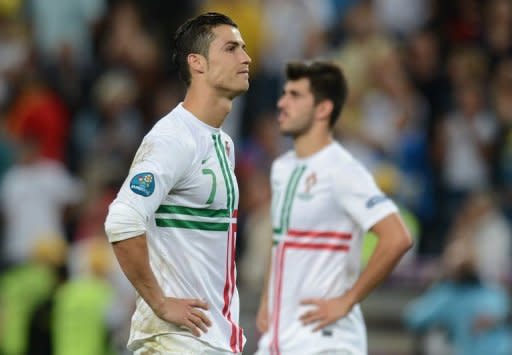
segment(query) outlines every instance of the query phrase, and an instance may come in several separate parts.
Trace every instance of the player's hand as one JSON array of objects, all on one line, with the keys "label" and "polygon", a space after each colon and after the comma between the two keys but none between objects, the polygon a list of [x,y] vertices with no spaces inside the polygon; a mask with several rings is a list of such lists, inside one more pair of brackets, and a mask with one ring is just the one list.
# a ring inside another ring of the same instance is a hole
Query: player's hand
[{"label": "player's hand", "polygon": [[308,311],[301,315],[299,319],[302,321],[303,325],[307,325],[312,323],[319,322],[313,330],[315,332],[335,322],[349,313],[353,305],[344,297],[336,297],[338,298],[326,299],[305,299],[301,301],[301,305],[315,305],[316,308]]},{"label": "player's hand", "polygon": [[269,325],[269,318],[268,307],[267,302],[261,302],[257,313],[256,321],[256,325],[259,332],[263,334],[264,333],[268,331]]},{"label": "player's hand", "polygon": [[208,305],[206,302],[196,299],[185,299],[173,298],[167,297],[155,312],[157,316],[163,320],[181,327],[185,327],[187,329],[194,335],[199,337],[201,332],[206,333],[208,329],[207,328],[211,326],[211,322],[201,309],[208,310]]}]

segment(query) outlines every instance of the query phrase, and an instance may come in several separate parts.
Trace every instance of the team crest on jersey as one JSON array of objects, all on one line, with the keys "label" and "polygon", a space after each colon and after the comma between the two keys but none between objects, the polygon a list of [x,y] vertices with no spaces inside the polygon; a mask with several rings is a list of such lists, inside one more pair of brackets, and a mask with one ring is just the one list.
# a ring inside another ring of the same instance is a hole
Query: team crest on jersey
[{"label": "team crest on jersey", "polygon": [[230,147],[229,142],[227,141],[225,141],[225,151],[227,156],[229,157],[231,148]]},{"label": "team crest on jersey", "polygon": [[130,183],[130,188],[133,192],[142,196],[147,197],[151,195],[154,191],[155,187],[155,183],[153,173],[146,172],[135,175],[132,179]]},{"label": "team crest on jersey", "polygon": [[317,183],[317,179],[316,174],[317,173],[313,172],[305,179],[304,186],[304,190],[297,195],[298,197],[302,199],[307,200],[311,199],[313,196],[311,192],[312,187]]}]

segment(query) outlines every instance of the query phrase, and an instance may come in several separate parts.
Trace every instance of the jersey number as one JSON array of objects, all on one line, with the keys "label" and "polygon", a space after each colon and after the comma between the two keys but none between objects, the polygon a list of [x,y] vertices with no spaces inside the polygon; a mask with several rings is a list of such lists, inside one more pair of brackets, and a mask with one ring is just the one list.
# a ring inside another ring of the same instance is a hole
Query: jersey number
[{"label": "jersey number", "polygon": [[206,200],[206,204],[210,204],[214,201],[216,193],[216,187],[217,183],[216,180],[216,176],[214,172],[210,169],[203,169],[202,172],[205,175],[211,175],[212,179],[212,186],[207,202]]}]

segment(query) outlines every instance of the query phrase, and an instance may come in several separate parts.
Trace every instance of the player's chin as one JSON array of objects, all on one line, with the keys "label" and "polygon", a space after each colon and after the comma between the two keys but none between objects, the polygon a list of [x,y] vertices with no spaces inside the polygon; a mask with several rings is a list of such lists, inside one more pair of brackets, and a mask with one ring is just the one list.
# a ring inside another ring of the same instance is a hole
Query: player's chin
[{"label": "player's chin", "polygon": [[288,129],[285,127],[281,126],[279,129],[281,135],[284,136],[289,137],[293,137],[295,136],[295,132],[292,130]]},{"label": "player's chin", "polygon": [[232,88],[231,91],[232,91],[234,96],[237,96],[242,94],[248,91],[249,87],[249,82],[242,84]]}]

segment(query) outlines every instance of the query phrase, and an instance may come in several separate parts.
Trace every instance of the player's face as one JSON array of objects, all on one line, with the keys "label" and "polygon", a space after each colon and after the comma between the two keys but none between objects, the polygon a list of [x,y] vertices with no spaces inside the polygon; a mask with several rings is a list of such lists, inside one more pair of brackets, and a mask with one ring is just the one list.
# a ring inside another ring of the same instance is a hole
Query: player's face
[{"label": "player's face", "polygon": [[277,104],[279,111],[278,121],[279,123],[281,134],[295,138],[308,132],[313,123],[315,104],[313,95],[310,90],[309,80],[304,78],[294,81],[287,81],[282,95]]},{"label": "player's face", "polygon": [[248,90],[249,86],[249,66],[251,59],[248,55],[245,49],[245,44],[238,29],[228,25],[222,25],[215,27],[212,31],[216,37],[210,44],[208,56],[208,65],[206,75],[207,82],[214,88],[223,92],[229,97],[234,97]]}]

